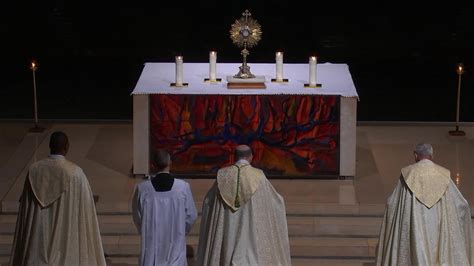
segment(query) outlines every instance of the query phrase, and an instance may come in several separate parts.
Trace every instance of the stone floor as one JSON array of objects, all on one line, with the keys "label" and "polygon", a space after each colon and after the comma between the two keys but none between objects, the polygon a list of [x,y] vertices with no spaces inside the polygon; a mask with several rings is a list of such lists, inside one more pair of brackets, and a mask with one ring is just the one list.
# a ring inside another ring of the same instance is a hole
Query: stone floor
[{"label": "stone floor", "polygon": [[[412,152],[414,145],[419,142],[428,142],[433,145],[435,152],[435,161],[451,170],[452,176],[463,194],[470,203],[474,203],[474,126],[469,125],[462,128],[466,133],[466,137],[450,137],[447,132],[453,128],[448,126],[419,124],[373,124],[357,126],[357,170],[355,180],[271,180],[275,187],[285,198],[289,220],[290,241],[292,241],[292,255],[301,254],[295,258],[294,265],[365,265],[373,259],[377,232],[386,199],[393,189],[398,179],[400,168],[413,162]],[[14,214],[18,207],[18,200],[29,164],[48,155],[48,137],[52,131],[61,130],[67,133],[70,139],[70,151],[67,157],[82,167],[88,178],[94,194],[99,196],[97,207],[102,228],[107,228],[107,219],[113,220],[114,225],[108,228],[117,228],[121,235],[112,233],[103,237],[104,243],[113,252],[114,246],[122,241],[136,250],[137,237],[133,227],[129,222],[130,202],[134,187],[141,179],[131,177],[132,163],[132,124],[124,122],[108,123],[58,123],[43,125],[47,128],[44,133],[28,133],[29,125],[24,123],[0,122],[0,182],[1,220],[9,226],[2,226],[0,234],[0,245],[9,243],[15,220]],[[199,210],[203,198],[213,181],[209,179],[191,179],[190,183]],[[325,260],[325,253],[341,254],[340,245],[350,245],[350,254],[360,254],[357,260],[332,259],[330,263]],[[305,253],[316,249],[322,252],[317,259],[307,259]],[[127,264],[136,257],[124,258],[113,260],[112,265]],[[188,239],[192,243],[196,242],[197,232]],[[3,230],[10,232],[5,235]]]}]

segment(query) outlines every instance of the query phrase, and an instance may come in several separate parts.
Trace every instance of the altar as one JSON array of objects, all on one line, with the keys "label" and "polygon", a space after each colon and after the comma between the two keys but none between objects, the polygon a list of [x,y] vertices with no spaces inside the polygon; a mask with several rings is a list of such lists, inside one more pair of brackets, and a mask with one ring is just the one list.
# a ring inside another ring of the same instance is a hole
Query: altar
[{"label": "altar", "polygon": [[317,64],[318,82],[323,85],[319,88],[309,88],[303,86],[308,80],[308,64],[284,64],[284,77],[289,81],[285,83],[270,82],[275,74],[275,64],[251,64],[252,72],[266,77],[266,89],[228,89],[225,80],[226,76],[235,74],[240,64],[217,64],[217,78],[222,78],[223,82],[211,83],[203,81],[209,74],[209,63],[185,63],[183,80],[189,85],[182,87],[172,87],[175,75],[175,65],[171,63],[146,63],[133,92],[133,174],[149,174],[150,164],[150,154],[154,149],[165,148],[171,153],[173,161],[173,172],[190,178],[213,176],[219,167],[233,162],[233,150],[237,144],[247,144],[252,148],[254,155],[253,165],[262,169],[271,178],[332,178],[351,177],[355,176],[356,126],[356,116],[358,96],[347,64]]}]

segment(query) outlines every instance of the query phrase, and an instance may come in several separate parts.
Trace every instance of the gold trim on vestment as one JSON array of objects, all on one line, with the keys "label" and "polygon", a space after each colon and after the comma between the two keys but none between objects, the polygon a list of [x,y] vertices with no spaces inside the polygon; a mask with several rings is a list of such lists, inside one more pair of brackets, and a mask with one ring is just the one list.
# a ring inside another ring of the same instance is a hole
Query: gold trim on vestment
[{"label": "gold trim on vestment", "polygon": [[52,158],[46,158],[32,165],[29,170],[28,176],[32,191],[38,201],[42,207],[45,207],[56,201],[62,194],[64,192],[68,190],[71,177],[73,176],[76,166],[74,163],[70,162],[63,158],[56,159]]},{"label": "gold trim on vestment", "polygon": [[[217,183],[222,200],[233,210],[236,211],[246,203],[252,196],[265,178],[264,174],[259,168],[255,168],[248,164],[237,164],[220,169],[217,174]],[[239,174],[239,169],[240,171],[240,177]]]},{"label": "gold trim on vestment", "polygon": [[427,207],[430,208],[438,202],[442,198],[448,187],[450,180],[450,171],[447,169],[436,164],[429,160],[425,159],[401,169],[401,173],[408,187],[419,201]]}]

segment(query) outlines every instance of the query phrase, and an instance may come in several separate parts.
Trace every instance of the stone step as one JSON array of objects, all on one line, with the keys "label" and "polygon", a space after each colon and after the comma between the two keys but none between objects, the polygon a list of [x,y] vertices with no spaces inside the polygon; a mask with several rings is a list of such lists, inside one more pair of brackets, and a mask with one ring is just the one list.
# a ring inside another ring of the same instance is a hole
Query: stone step
[{"label": "stone step", "polygon": [[[306,258],[302,259],[298,258],[292,258],[292,265],[295,266],[359,266],[375,266],[374,259],[357,259],[353,258],[347,259],[312,259]],[[111,256],[106,258],[107,265],[112,266],[138,266],[138,256],[124,257],[117,257]],[[10,258],[9,256],[0,256],[0,266],[5,265],[9,265],[8,263]],[[195,258],[188,258],[188,265],[191,266],[196,265]]]},{"label": "stone step", "polygon": [[[297,236],[309,237],[378,237],[382,219],[381,217],[340,216],[330,216],[326,217],[318,216],[287,216],[289,237],[299,237]],[[133,235],[138,234],[134,225],[131,215],[98,215],[101,234],[108,236]],[[6,235],[10,235],[14,234],[16,219],[16,215],[0,215],[0,234]],[[200,228],[200,218],[199,216],[190,233],[191,236],[198,236]]]},{"label": "stone step", "polygon": [[[345,257],[350,258],[371,258],[375,256],[375,252],[377,239],[367,238],[290,238],[290,247],[292,256],[310,258],[314,257],[329,258],[341,258]],[[140,251],[140,240],[138,236],[122,236],[118,237],[104,237],[104,252],[109,256],[138,256]],[[188,250],[188,254],[192,257],[196,255],[198,241],[197,237],[191,236],[187,238]]]},{"label": "stone step", "polygon": [[[383,216],[385,205],[381,204],[350,204],[316,203],[306,202],[302,203],[294,202],[286,202],[286,212],[288,216],[304,215],[321,216],[331,216],[335,215],[342,216]],[[115,215],[119,214],[126,215],[131,215],[130,207],[124,208],[124,206],[129,206],[129,202],[115,202],[113,203],[101,202],[99,198],[98,207],[101,203],[102,208],[97,208],[98,215]],[[13,208],[1,211],[0,215],[16,214],[17,210]],[[199,214],[202,208],[202,202],[196,202],[196,207]],[[4,202],[5,205],[9,205],[9,202]],[[114,203],[116,208],[112,207]],[[108,209],[106,205],[110,205]],[[19,201],[15,201],[16,204]]]},{"label": "stone step", "polygon": [[[292,266],[375,266],[374,259],[358,259],[354,258],[346,259],[338,259],[316,258],[312,259],[308,258],[304,258],[292,257]],[[113,266],[138,266],[138,256],[124,257],[117,257],[111,256],[107,258],[108,265]],[[194,258],[188,258],[188,265],[191,266],[196,265],[196,262]]]},{"label": "stone step", "polygon": [[0,256],[0,266],[5,265],[5,266],[10,264],[8,264],[10,258],[6,254],[6,256],[1,255],[3,256]]},{"label": "stone step", "polygon": [[[385,204],[347,204],[327,203],[305,202],[296,202],[286,201],[285,206],[287,215],[309,215],[324,216],[331,215],[354,216],[383,216],[385,208]],[[130,209],[130,205],[127,203],[114,203],[100,202],[100,198],[97,207],[98,214],[131,214]],[[196,201],[196,207],[199,213],[202,209],[202,202]],[[13,207],[9,212],[13,213],[18,211]]]},{"label": "stone step", "polygon": [[[287,215],[309,215],[324,216],[331,215],[354,216],[383,216],[385,207],[385,204],[348,204],[326,203],[320,203],[316,201],[307,200],[309,201],[286,201],[285,206]],[[98,214],[131,214],[131,211],[129,202],[104,202],[99,198],[96,207]],[[17,198],[13,201],[1,201],[2,206],[0,214],[14,214],[18,212],[19,203]],[[202,202],[196,200],[196,209],[200,212],[202,208]]]},{"label": "stone step", "polygon": [[[382,218],[378,217],[361,217],[353,216],[343,217],[331,216],[327,217],[313,216],[287,216],[289,236],[349,236],[353,237],[358,236],[377,236],[379,231]],[[136,235],[137,233],[131,215],[98,215],[99,224],[102,235]],[[15,229],[16,215],[0,215],[0,234],[13,234]],[[189,235],[198,235],[200,228],[200,218],[199,216]]]},{"label": "stone step", "polygon": [[[362,258],[373,257],[375,254],[375,249],[377,242],[377,238],[346,238],[324,237],[310,238],[312,237],[290,237],[290,247],[292,256],[299,257],[340,257]],[[123,235],[119,236],[102,236],[104,251],[107,256],[138,256],[140,249],[140,237],[137,235]],[[13,237],[12,235],[0,235],[0,256],[6,256],[10,254]],[[198,242],[198,236],[187,236],[188,253],[191,258],[196,254]]]},{"label": "stone step", "polygon": [[[289,234],[291,236],[330,236],[334,235],[355,236],[377,236],[379,232],[382,218],[376,217],[308,217],[290,216],[287,217]],[[102,234],[106,235],[117,234],[121,234],[130,235],[137,234],[137,232],[130,216],[124,216],[117,219],[122,220],[118,222],[114,221],[114,217],[99,216],[99,222]],[[200,228],[200,218],[199,216],[189,235],[198,235]]]},{"label": "stone step", "polygon": [[0,244],[0,256],[9,256],[11,253],[11,248],[12,244]]},{"label": "stone step", "polygon": [[375,263],[373,258],[369,259],[357,259],[353,258],[347,259],[307,259],[292,258],[292,266],[375,266]]}]

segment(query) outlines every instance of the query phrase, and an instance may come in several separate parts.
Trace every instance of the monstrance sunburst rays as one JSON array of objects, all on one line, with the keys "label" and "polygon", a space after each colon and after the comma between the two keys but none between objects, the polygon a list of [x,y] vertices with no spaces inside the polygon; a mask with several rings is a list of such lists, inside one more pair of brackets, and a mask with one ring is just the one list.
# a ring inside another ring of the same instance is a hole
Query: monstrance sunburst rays
[{"label": "monstrance sunburst rays", "polygon": [[232,24],[230,32],[230,37],[235,45],[241,48],[244,47],[246,41],[247,48],[254,47],[261,39],[262,32],[260,24],[255,20],[251,18],[246,18],[242,18],[237,20]]},{"label": "monstrance sunburst rays", "polygon": [[246,79],[251,78],[255,78],[255,76],[250,72],[250,68],[247,64],[247,57],[249,54],[248,48],[255,46],[261,38],[262,33],[260,24],[255,20],[251,18],[251,13],[246,9],[241,18],[236,20],[231,26],[230,33],[230,37],[235,45],[241,48],[243,48],[241,52],[243,57],[243,61],[242,66],[239,67],[239,73],[233,76],[236,78]]}]

